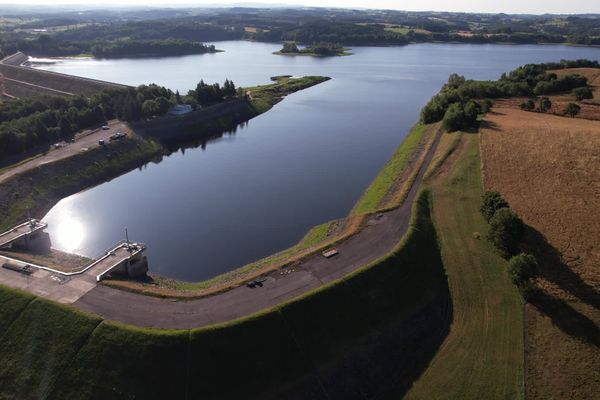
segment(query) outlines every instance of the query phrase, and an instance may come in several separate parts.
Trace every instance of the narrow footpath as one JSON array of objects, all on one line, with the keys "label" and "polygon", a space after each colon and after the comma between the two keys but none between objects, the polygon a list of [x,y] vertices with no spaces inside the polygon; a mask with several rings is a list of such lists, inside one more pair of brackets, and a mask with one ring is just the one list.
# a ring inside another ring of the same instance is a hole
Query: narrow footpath
[{"label": "narrow footpath", "polygon": [[362,231],[336,246],[339,252],[338,256],[328,259],[319,254],[312,255],[303,260],[300,264],[286,270],[279,270],[266,275],[262,287],[251,288],[243,286],[209,297],[196,300],[184,301],[157,298],[124,291],[100,285],[91,290],[73,304],[80,309],[100,315],[104,318],[138,326],[171,329],[187,329],[230,321],[277,305],[345,276],[390,252],[396,246],[407,231],[411,217],[412,205],[423,180],[425,172],[429,166],[441,137],[441,130],[436,133],[436,137],[402,206],[394,210],[382,214],[379,218],[373,217]]}]

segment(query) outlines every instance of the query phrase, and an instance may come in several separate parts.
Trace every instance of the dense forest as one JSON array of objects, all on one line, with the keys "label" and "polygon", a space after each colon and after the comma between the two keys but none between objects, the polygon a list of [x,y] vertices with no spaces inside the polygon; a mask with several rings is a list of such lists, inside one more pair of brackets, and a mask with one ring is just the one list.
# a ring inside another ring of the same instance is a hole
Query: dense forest
[{"label": "dense forest", "polygon": [[181,39],[162,39],[142,40],[130,39],[82,41],[64,41],[47,34],[43,34],[32,39],[13,42],[9,41],[0,41],[0,48],[4,49],[3,53],[7,55],[19,50],[34,56],[71,56],[87,54],[100,58],[110,58],[156,56],[170,56],[196,54],[214,53],[218,51],[214,45],[206,45],[202,43]]},{"label": "dense forest", "polygon": [[141,119],[165,114],[176,104],[190,104],[194,110],[200,106],[207,106],[238,97],[243,97],[243,92],[237,89],[232,81],[226,80],[224,84],[207,84],[201,81],[195,89],[182,96],[178,93],[157,85],[143,85],[136,88],[106,90],[90,98],[80,97],[67,98],[61,97],[42,96],[25,100],[16,100],[0,103],[0,160],[4,157],[21,153],[40,146],[47,146],[54,142],[67,141],[78,131],[103,124],[108,120],[116,118],[126,121],[136,121]]},{"label": "dense forest", "polygon": [[[401,45],[417,42],[511,43],[521,44],[540,43],[567,43],[587,45],[600,45],[600,15],[575,15],[569,16],[541,15],[472,14],[436,12],[407,12],[387,10],[361,10],[314,8],[224,8],[132,9],[126,13],[113,10],[62,9],[52,12],[39,13],[32,9],[29,16],[20,8],[18,18],[11,18],[12,14],[18,15],[8,6],[2,6],[0,12],[4,19],[0,32],[0,57],[17,49],[36,54],[61,56],[93,52],[93,48],[107,56],[118,55],[136,50],[134,43],[142,45],[136,54],[184,54],[190,52],[206,52],[207,48],[199,43],[241,39],[271,42],[293,41],[305,45],[317,43],[338,43],[342,46],[355,45]],[[166,46],[163,41],[173,39],[188,41]]]}]

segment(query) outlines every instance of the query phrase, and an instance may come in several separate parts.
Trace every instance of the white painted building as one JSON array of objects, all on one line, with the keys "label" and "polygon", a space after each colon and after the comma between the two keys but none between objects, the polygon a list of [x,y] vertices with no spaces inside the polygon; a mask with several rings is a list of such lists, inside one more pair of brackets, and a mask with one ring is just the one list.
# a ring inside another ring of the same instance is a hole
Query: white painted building
[{"label": "white painted building", "polygon": [[191,105],[183,104],[179,104],[170,109],[168,114],[173,115],[183,115],[189,113],[193,110]]}]

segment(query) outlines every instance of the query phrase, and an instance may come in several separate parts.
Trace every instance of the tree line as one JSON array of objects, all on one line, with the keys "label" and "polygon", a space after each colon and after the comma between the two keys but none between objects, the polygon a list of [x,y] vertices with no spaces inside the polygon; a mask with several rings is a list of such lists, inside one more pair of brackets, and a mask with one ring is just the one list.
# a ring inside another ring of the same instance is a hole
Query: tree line
[{"label": "tree line", "polygon": [[217,51],[214,45],[206,45],[200,42],[181,39],[138,39],[96,40],[90,41],[78,40],[74,41],[64,40],[54,36],[43,34],[32,40],[24,40],[14,41],[6,40],[1,43],[2,53],[11,54],[18,50],[33,56],[62,57],[89,54],[96,57],[109,58],[155,56],[174,56],[181,55],[213,53]]},{"label": "tree line", "polygon": [[243,97],[243,92],[237,89],[233,82],[227,79],[223,85],[217,83],[209,85],[201,81],[196,88],[183,96],[166,88],[154,84],[124,89],[108,89],[89,98],[79,96],[70,98],[50,96],[41,96],[29,99],[7,101],[0,104],[0,159],[21,153],[39,146],[46,146],[55,142],[71,140],[76,132],[103,124],[114,118],[130,122],[165,114],[176,104],[188,104],[194,109],[203,106],[207,106],[238,97]]},{"label": "tree line", "polygon": [[600,68],[598,61],[580,60],[569,61],[564,59],[560,63],[529,64],[518,68],[508,74],[503,74],[498,81],[484,81],[468,80],[457,74],[452,74],[440,92],[431,99],[421,112],[421,122],[428,123],[442,121],[445,128],[449,131],[468,129],[477,124],[477,115],[489,107],[489,99],[508,97],[530,97],[568,91],[587,86],[587,77],[575,74],[571,74],[558,78],[556,74],[546,72],[555,69],[585,67]]},{"label": "tree line", "polygon": [[499,192],[491,191],[486,191],[482,197],[482,202],[480,210],[484,218],[489,224],[488,240],[495,246],[503,257],[509,260],[507,271],[511,280],[517,287],[525,300],[529,299],[535,292],[535,286],[531,280],[539,273],[538,262],[533,255],[521,252],[520,247],[523,241],[526,229],[526,225],[522,220],[510,207],[509,203],[503,198]]}]

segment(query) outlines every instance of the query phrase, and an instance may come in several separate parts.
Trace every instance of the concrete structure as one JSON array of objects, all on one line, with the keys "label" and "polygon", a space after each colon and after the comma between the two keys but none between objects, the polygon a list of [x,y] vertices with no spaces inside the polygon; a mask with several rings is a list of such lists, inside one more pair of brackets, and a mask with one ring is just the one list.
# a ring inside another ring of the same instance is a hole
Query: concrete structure
[{"label": "concrete structure", "polygon": [[105,277],[114,274],[124,274],[131,277],[143,275],[149,270],[147,260],[143,253],[146,248],[143,244],[120,242],[108,251],[100,258],[82,270],[77,272],[67,273],[9,257],[0,255],[0,265],[8,265],[8,268],[0,268],[0,284],[11,287],[25,290],[36,295],[67,304],[71,304],[96,287],[97,283]]},{"label": "concrete structure", "polygon": [[[73,303],[95,287],[104,278],[111,275],[121,275],[133,278],[144,276],[148,270],[148,262],[144,252],[146,248],[144,244],[121,241],[105,252],[95,261],[78,272],[65,272],[32,263],[19,260],[6,255],[0,255],[0,284],[28,291],[34,294],[64,303]],[[0,235],[0,248],[15,248],[38,251],[43,244],[45,250],[50,248],[49,235],[42,231],[47,227],[46,223],[31,219],[16,226]]]},{"label": "concrete structure", "polygon": [[137,243],[129,243],[124,241],[119,243],[93,264],[89,267],[92,267],[105,261],[112,264],[106,269],[101,271],[97,276],[97,282],[105,277],[114,274],[134,278],[145,276],[148,271],[148,263],[147,258],[143,253],[147,247],[143,244]]},{"label": "concrete structure", "polygon": [[46,250],[50,248],[50,242],[49,235],[43,231],[47,226],[47,224],[34,219],[30,219],[5,232],[0,234],[0,248],[16,248],[37,251]]}]

